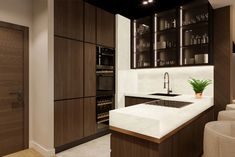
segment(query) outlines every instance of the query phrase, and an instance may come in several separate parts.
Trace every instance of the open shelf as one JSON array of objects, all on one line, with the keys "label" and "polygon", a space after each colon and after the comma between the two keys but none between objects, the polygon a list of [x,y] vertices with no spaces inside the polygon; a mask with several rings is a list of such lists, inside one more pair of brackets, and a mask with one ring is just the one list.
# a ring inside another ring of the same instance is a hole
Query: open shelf
[{"label": "open shelf", "polygon": [[176,32],[177,30],[177,28],[168,28],[170,29],[158,30],[157,32],[158,34],[169,33]]},{"label": "open shelf", "polygon": [[201,21],[199,22],[193,23],[185,25],[182,26],[183,29],[192,29],[202,27],[208,27],[208,21]]},{"label": "open shelf", "polygon": [[182,46],[182,48],[186,49],[184,48],[189,48],[187,49],[191,48],[204,47],[208,47],[209,44],[208,43],[204,43],[202,44],[188,45]]},{"label": "open shelf", "polygon": [[171,48],[167,48],[157,49],[157,52],[172,51],[176,51],[177,48],[175,47]]}]

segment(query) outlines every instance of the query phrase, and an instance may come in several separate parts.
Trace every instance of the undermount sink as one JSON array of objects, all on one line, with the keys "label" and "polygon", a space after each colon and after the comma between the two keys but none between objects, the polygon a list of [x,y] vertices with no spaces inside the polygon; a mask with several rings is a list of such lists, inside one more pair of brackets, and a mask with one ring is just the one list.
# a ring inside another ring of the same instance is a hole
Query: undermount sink
[{"label": "undermount sink", "polygon": [[179,94],[173,94],[159,93],[152,93],[154,94],[149,94],[151,95],[164,96],[168,96],[173,97],[181,95]]},{"label": "undermount sink", "polygon": [[153,100],[155,101],[148,102],[145,104],[152,105],[163,106],[167,107],[180,108],[187,106],[193,103],[191,102],[187,102],[177,101],[163,100]]}]

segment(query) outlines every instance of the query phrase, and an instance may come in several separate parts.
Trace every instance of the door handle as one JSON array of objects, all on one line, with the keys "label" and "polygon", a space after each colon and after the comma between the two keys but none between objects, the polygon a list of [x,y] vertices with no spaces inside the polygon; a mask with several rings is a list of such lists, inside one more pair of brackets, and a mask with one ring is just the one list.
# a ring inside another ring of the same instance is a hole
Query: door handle
[{"label": "door handle", "polygon": [[21,91],[17,91],[19,92],[10,92],[9,95],[13,95],[17,96],[17,99],[19,102],[23,102],[23,92]]},{"label": "door handle", "polygon": [[21,95],[21,92],[11,92],[8,94],[13,95]]}]

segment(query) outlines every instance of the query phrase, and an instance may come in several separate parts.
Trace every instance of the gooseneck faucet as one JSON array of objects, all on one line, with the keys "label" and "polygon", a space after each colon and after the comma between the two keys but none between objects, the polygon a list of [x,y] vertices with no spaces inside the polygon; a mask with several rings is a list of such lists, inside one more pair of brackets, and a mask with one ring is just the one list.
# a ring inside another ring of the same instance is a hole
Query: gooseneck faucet
[{"label": "gooseneck faucet", "polygon": [[[170,73],[166,72],[164,74],[164,89],[166,89],[166,83],[167,85],[167,94],[169,94],[173,91],[171,90],[170,89],[170,83],[169,74]],[[167,79],[167,80],[166,81],[166,79]]]}]

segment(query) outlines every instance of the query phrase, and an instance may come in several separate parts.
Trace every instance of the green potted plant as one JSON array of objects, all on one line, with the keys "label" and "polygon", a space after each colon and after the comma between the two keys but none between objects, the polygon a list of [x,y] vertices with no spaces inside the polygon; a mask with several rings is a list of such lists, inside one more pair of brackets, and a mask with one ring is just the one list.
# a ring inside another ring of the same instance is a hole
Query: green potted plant
[{"label": "green potted plant", "polygon": [[205,88],[211,84],[213,82],[210,80],[202,80],[191,78],[193,79],[188,80],[189,84],[191,84],[191,86],[192,86],[195,93],[196,98],[200,99],[201,97],[202,99],[202,94]]}]

